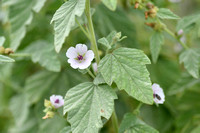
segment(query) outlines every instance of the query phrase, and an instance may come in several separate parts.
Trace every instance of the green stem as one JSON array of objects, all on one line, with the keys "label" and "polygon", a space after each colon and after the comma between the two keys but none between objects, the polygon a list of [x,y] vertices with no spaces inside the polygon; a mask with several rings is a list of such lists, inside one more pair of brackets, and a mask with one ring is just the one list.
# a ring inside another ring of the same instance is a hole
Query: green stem
[{"label": "green stem", "polygon": [[186,49],[190,48],[185,44],[176,36],[175,36],[173,32],[172,32],[166,27],[164,30],[170,35],[176,39],[185,49]]},{"label": "green stem", "polygon": [[8,56],[15,57],[30,57],[31,55],[27,53],[17,53],[15,54],[11,54]]},{"label": "green stem", "polygon": [[82,26],[75,17],[75,20],[78,25],[82,31],[86,36],[89,40],[90,38],[90,37],[88,33]]},{"label": "green stem", "polygon": [[88,26],[90,34],[91,47],[95,55],[95,57],[97,64],[99,63],[100,59],[98,52],[98,47],[97,46],[96,39],[95,35],[94,30],[92,19],[90,11],[90,0],[86,0],[86,7],[85,12],[88,22]]},{"label": "green stem", "polygon": [[115,133],[118,133],[118,121],[117,116],[115,112],[115,111],[114,109],[112,116],[111,117],[112,123],[114,130]]},{"label": "green stem", "polygon": [[137,107],[133,112],[135,115],[139,115],[140,111],[140,109],[143,104],[141,101]]},{"label": "green stem", "polygon": [[88,69],[86,69],[89,75],[93,78],[95,78],[94,74],[87,68]]}]

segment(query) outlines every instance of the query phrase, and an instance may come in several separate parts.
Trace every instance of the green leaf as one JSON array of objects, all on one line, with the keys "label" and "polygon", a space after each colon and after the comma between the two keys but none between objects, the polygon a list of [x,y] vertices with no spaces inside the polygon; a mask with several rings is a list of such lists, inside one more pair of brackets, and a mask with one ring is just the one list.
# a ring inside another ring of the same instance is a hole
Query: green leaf
[{"label": "green leaf", "polygon": [[154,32],[154,33],[151,38],[150,43],[150,48],[153,62],[156,63],[161,49],[161,45],[162,46],[164,42],[164,38],[161,32]]},{"label": "green leaf", "polygon": [[85,8],[85,0],[70,0],[66,2],[57,10],[52,19],[51,22],[54,22],[54,31],[55,29],[54,43],[56,51],[57,52],[59,52],[61,49],[66,37],[69,35],[71,29],[75,24],[75,17],[78,16],[80,17],[83,13]]},{"label": "green leaf", "polygon": [[145,64],[150,64],[150,61],[146,55],[141,50],[126,48],[120,48],[115,50],[114,49],[113,53],[106,55],[100,62],[98,68],[107,84],[111,85],[113,81],[117,84],[117,87],[121,90],[125,89],[124,90],[131,96],[137,99],[138,100],[148,104],[152,104],[153,102],[153,92],[151,86],[151,82],[149,77],[149,73],[146,68]]},{"label": "green leaf", "polygon": [[55,81],[58,76],[59,75],[51,72],[43,71],[41,72],[39,72],[33,75],[26,80],[25,89],[25,91],[29,101],[32,103],[37,103],[43,95],[44,94],[49,90],[50,90],[52,85]]},{"label": "green leaf", "polygon": [[[66,125],[66,120],[64,118],[57,115],[56,114],[53,118],[44,120],[39,124],[39,129],[38,133],[59,133],[61,129],[62,130]],[[63,132],[66,133],[71,133],[69,132]]]},{"label": "green leaf", "polygon": [[108,8],[113,11],[115,11],[117,6],[117,0],[102,0],[103,4]]},{"label": "green leaf", "polygon": [[0,46],[4,46],[3,45],[5,41],[5,37],[1,36],[0,39]]},{"label": "green leaf", "polygon": [[196,84],[200,83],[200,79],[195,79],[188,74],[183,74],[181,78],[179,78],[177,82],[170,87],[168,93],[169,95],[173,95],[179,93],[186,91],[185,90],[190,88]]},{"label": "green leaf", "polygon": [[10,102],[10,109],[12,113],[12,114],[14,117],[16,126],[22,125],[24,123],[27,118],[29,111],[29,104],[27,98],[26,99],[25,95],[21,94],[22,95],[17,95],[13,97],[12,98]]},{"label": "green leaf", "polygon": [[15,62],[15,60],[7,56],[1,55],[0,56],[0,63],[10,63]]},{"label": "green leaf", "polygon": [[53,44],[50,43],[46,41],[40,40],[38,41],[34,41],[36,42],[31,43],[25,51],[29,52],[31,54],[31,58],[34,63],[38,63],[37,62],[42,66],[46,68],[46,69],[50,71],[59,72],[61,69],[61,64],[57,57],[57,55],[54,49]]},{"label": "green leaf", "polygon": [[97,86],[90,82],[86,82],[81,84],[80,84],[70,89],[67,93],[65,97],[64,110],[64,114],[67,113],[68,117],[68,121],[69,121],[71,125],[71,129],[73,133],[98,133],[99,130],[103,125],[101,118],[102,117],[109,119],[113,111],[114,105],[114,99],[118,99],[115,93],[112,89],[112,88],[106,85],[101,85]]},{"label": "green leaf", "polygon": [[196,22],[200,19],[200,15],[198,14],[194,14],[196,15],[187,16],[178,21],[177,27],[176,28],[178,32],[180,29],[184,29],[184,30]]},{"label": "green leaf", "polygon": [[71,128],[72,127],[68,126],[64,128],[58,133],[71,133]]},{"label": "green leaf", "polygon": [[98,40],[98,44],[99,43],[103,45],[108,49],[111,49],[113,44],[114,44],[121,41],[127,37],[125,36],[124,35],[121,39],[121,32],[116,33],[118,32],[115,31],[112,31],[106,38],[104,37]]},{"label": "green leaf", "polygon": [[6,0],[4,4],[3,2],[3,6],[9,5],[10,7],[9,18],[10,26],[10,49],[11,47],[14,51],[19,47],[20,43],[24,37],[26,33],[26,26],[30,24],[33,18],[33,11],[37,12],[41,9],[44,4],[44,2],[47,0],[38,0],[34,1],[28,0],[18,0],[16,1],[10,0],[7,1]]},{"label": "green leaf", "polygon": [[107,39],[104,37],[102,39],[101,37],[98,41],[98,43],[102,44],[103,45],[108,49],[111,49],[111,46]]},{"label": "green leaf", "polygon": [[125,114],[119,129],[119,133],[160,133],[155,129],[146,124],[138,118],[137,118],[134,114],[128,113],[126,114]]},{"label": "green leaf", "polygon": [[200,125],[198,126],[191,131],[191,133],[199,133],[200,131]]},{"label": "green leaf", "polygon": [[93,82],[95,85],[102,84],[106,83],[102,75],[100,74],[102,73],[98,73]]},{"label": "green leaf", "polygon": [[198,78],[199,76],[199,69],[200,59],[200,55],[198,51],[192,49],[188,49],[181,53],[180,58],[179,56],[180,63],[184,63],[184,66],[187,70],[194,78]]},{"label": "green leaf", "polygon": [[157,16],[162,19],[180,19],[180,17],[176,15],[168,9],[164,8],[160,8],[157,13]]}]

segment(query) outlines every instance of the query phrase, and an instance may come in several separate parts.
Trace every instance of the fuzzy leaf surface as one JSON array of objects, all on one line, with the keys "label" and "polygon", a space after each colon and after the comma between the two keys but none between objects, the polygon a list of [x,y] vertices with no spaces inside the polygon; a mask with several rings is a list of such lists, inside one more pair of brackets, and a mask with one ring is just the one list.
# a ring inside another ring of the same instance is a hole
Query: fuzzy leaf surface
[{"label": "fuzzy leaf surface", "polygon": [[148,104],[152,104],[153,102],[153,92],[151,86],[151,82],[149,77],[149,73],[145,65],[150,63],[150,61],[146,55],[140,50],[128,48],[120,48],[115,50],[110,54],[106,55],[100,62],[98,69],[101,73],[104,79],[107,84],[111,85],[113,81],[117,84],[117,86],[120,90],[124,90],[131,96],[137,99],[138,100]]},{"label": "fuzzy leaf surface", "polygon": [[118,99],[115,93],[112,89],[112,88],[107,85],[94,85],[94,84],[90,82],[86,82],[81,84],[80,84],[70,89],[67,93],[65,97],[64,108],[64,114],[68,112],[68,121],[69,121],[71,125],[71,129],[73,133],[98,133],[99,130],[103,125],[101,118],[102,117],[109,119],[113,111],[114,105],[114,99]]}]

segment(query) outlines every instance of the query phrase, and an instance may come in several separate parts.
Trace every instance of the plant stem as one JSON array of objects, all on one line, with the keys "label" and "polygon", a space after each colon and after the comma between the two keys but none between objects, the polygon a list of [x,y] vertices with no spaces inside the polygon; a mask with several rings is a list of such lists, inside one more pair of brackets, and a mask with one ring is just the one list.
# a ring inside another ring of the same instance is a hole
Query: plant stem
[{"label": "plant stem", "polygon": [[140,109],[143,104],[141,101],[137,107],[133,112],[135,115],[139,115],[140,111]]},{"label": "plant stem", "polygon": [[95,78],[94,74],[87,68],[88,69],[86,69],[89,75],[93,78]]},{"label": "plant stem", "polygon": [[30,57],[31,55],[27,53],[17,53],[15,54],[11,54],[8,56],[15,57]]},{"label": "plant stem", "polygon": [[76,18],[75,19],[76,23],[77,23],[81,30],[86,36],[89,40],[90,38],[90,37],[88,33],[82,26]]},{"label": "plant stem", "polygon": [[115,133],[118,133],[118,120],[114,109],[112,116],[111,117],[112,123],[114,130]]},{"label": "plant stem", "polygon": [[171,32],[167,27],[163,29],[167,32],[167,33],[173,37],[186,49],[188,49],[188,46],[181,41],[180,39],[175,36],[173,32]]},{"label": "plant stem", "polygon": [[88,26],[90,34],[91,47],[95,55],[95,57],[97,64],[99,63],[100,59],[98,52],[98,47],[97,46],[96,39],[94,31],[92,19],[90,11],[90,0],[86,0],[86,7],[85,12],[88,22]]}]

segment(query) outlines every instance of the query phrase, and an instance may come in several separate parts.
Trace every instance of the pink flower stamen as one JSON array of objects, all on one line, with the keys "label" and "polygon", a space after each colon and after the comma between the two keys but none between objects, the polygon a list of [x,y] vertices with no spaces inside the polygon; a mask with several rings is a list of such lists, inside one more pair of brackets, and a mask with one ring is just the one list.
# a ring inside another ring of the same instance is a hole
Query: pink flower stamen
[{"label": "pink flower stamen", "polygon": [[56,98],[55,103],[59,103],[59,99],[57,99]]},{"label": "pink flower stamen", "polygon": [[82,60],[83,60],[83,56],[82,55],[78,55],[77,58],[79,61]]}]

